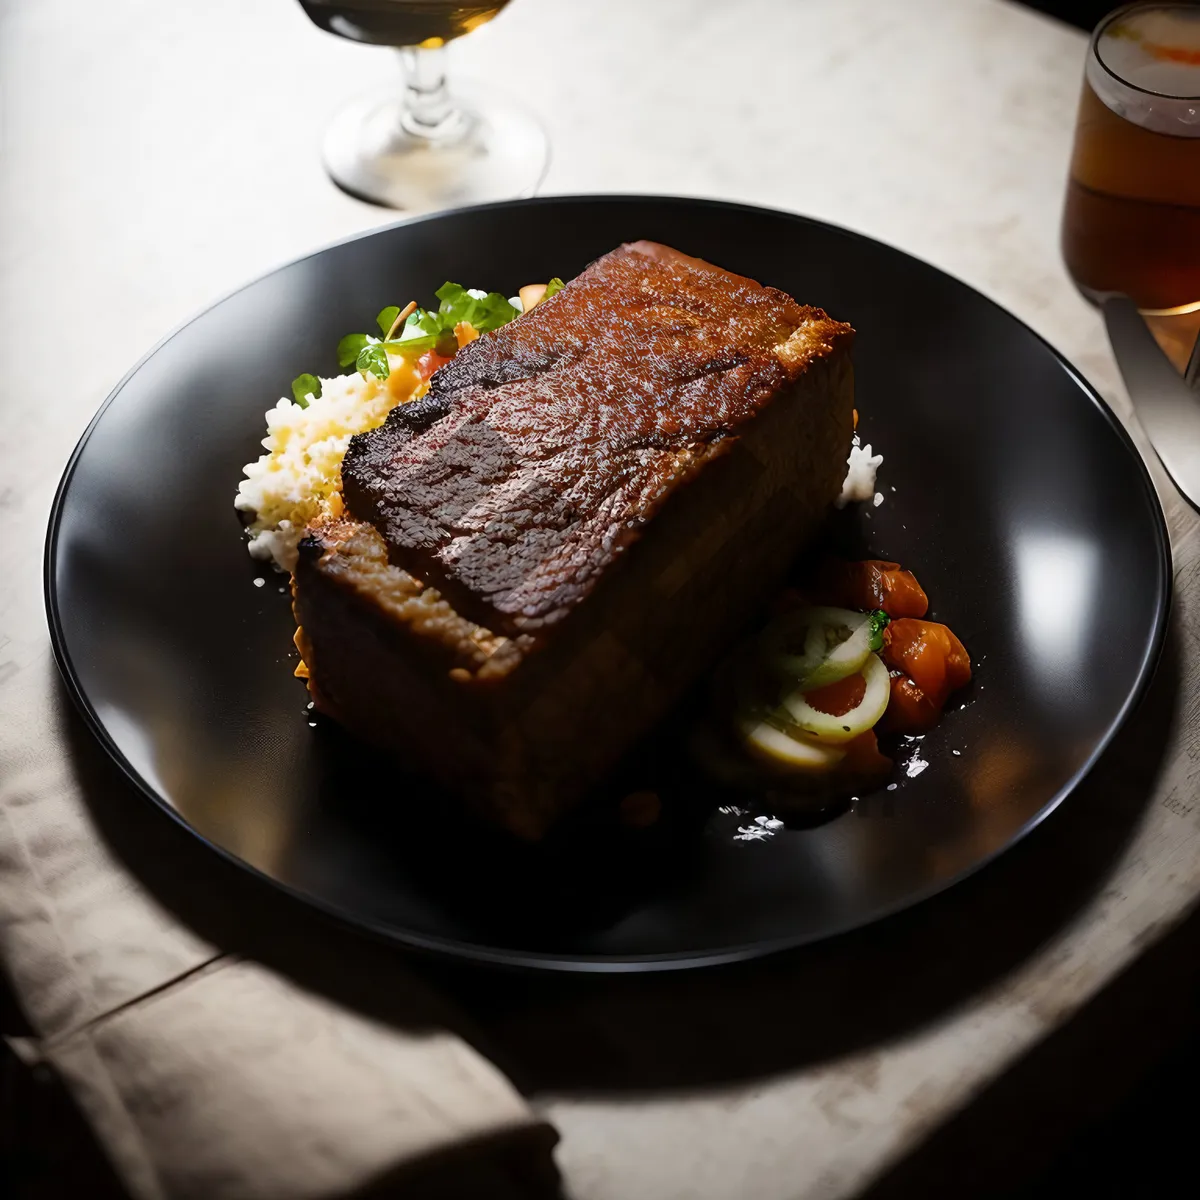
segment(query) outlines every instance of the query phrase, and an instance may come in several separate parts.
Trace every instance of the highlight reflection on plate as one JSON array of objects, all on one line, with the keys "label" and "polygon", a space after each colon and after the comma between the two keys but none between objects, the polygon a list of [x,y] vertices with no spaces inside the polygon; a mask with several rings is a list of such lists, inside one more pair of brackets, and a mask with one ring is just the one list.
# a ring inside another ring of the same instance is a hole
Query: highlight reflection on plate
[{"label": "highlight reflection on plate", "polygon": [[[47,551],[47,603],[56,653],[77,703],[102,743],[143,791],[215,848],[304,900],[407,945],[484,960],[573,969],[621,970],[687,966],[737,959],[812,940],[867,922],[939,890],[1006,848],[1064,798],[1107,743],[1147,683],[1163,639],[1170,584],[1166,531],[1151,483],[1132,445],[1094,392],[1032,331],[963,284],[894,249],[818,222],[750,207],[671,198],[560,197],[475,208],[412,221],[331,247],[266,276],[210,308],[152,352],[114,392],[72,459],[55,504]],[[976,680],[883,788],[812,829],[777,823],[769,801],[734,810],[698,783],[664,827],[637,838],[598,828],[561,854],[509,847],[460,820],[430,784],[374,757],[329,723],[313,722],[292,668],[289,600],[245,553],[231,499],[243,464],[258,454],[263,413],[301,368],[335,373],[334,346],[345,331],[365,327],[397,290],[424,296],[448,278],[509,293],[529,279],[569,276],[620,241],[656,239],[779,287],[856,325],[855,370],[861,434],[886,456],[879,481],[886,502],[843,518],[867,549],[911,567],[977,662]]]}]

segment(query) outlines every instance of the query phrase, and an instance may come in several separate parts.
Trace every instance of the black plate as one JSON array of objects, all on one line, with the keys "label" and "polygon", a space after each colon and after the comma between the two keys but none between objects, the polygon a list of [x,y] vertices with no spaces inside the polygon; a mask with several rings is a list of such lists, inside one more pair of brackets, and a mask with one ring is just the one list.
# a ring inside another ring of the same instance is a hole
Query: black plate
[{"label": "black plate", "polygon": [[[838,228],[774,211],[681,198],[547,198],[446,213],[381,230],[322,250],[233,293],[167,339],[118,386],[78,445],[54,504],[47,551],[47,604],[57,659],[90,726],[138,787],[212,846],[310,903],[407,945],[481,960],[571,969],[638,969],[691,966],[743,958],[844,931],[927,897],[989,861],[1053,810],[1094,762],[1145,688],[1161,645],[1170,592],[1168,537],[1148,473],[1114,417],[1077,373],[1028,328],[964,284],[905,254]],[[265,410],[302,369],[335,374],[334,346],[345,331],[369,328],[382,305],[428,295],[447,278],[508,293],[529,280],[571,275],[620,241],[653,238],[777,286],[854,324],[860,431],[887,456],[879,481],[886,502],[854,516],[870,549],[909,565],[977,660],[976,682],[917,751],[906,750],[895,784],[814,829],[768,827],[766,801],[745,811],[713,811],[710,794],[642,836],[595,829],[566,849],[524,852],[480,836],[422,782],[386,770],[334,727],[310,727],[303,687],[291,677],[293,627],[282,581],[248,559],[231,502],[243,465],[258,454]]]}]

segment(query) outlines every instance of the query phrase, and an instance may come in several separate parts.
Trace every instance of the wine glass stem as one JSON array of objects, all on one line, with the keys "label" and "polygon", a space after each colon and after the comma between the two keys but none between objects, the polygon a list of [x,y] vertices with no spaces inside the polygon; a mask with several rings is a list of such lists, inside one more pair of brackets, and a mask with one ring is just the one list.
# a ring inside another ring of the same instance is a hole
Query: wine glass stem
[{"label": "wine glass stem", "polygon": [[400,122],[406,132],[414,136],[432,140],[443,138],[453,131],[457,123],[457,115],[448,91],[446,79],[445,52],[444,47],[426,48],[417,46],[400,49],[405,79],[404,103]]}]

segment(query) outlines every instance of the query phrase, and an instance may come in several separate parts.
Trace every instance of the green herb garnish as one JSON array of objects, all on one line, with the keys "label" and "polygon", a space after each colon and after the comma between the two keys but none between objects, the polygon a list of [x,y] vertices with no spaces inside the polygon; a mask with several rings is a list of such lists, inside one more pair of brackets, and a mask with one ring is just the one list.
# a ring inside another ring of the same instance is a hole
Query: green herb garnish
[{"label": "green herb garnish", "polygon": [[296,404],[303,409],[308,407],[311,399],[319,398],[321,394],[321,383],[317,377],[308,373],[304,373],[295,378],[292,382],[292,393]]},{"label": "green herb garnish", "polygon": [[370,342],[367,334],[348,334],[339,341],[337,351],[339,366],[345,368],[355,363],[360,353]]},{"label": "green herb garnish", "polygon": [[561,278],[555,277],[548,282],[542,301],[549,299],[564,287],[565,285]]},{"label": "green herb garnish", "polygon": [[388,353],[415,356],[440,346],[448,350],[453,339],[455,326],[462,322],[468,323],[480,333],[490,332],[514,319],[520,313],[502,294],[493,292],[480,297],[452,282],[446,282],[436,293],[439,303],[435,311],[417,309],[411,313],[397,333],[394,326],[402,310],[394,305],[384,308],[376,317],[383,339],[365,334],[348,334],[338,344],[338,363],[344,368],[353,364],[363,374],[371,373],[381,381],[389,376]]},{"label": "green herb garnish", "polygon": [[374,342],[363,347],[355,361],[356,369],[365,376],[368,372],[375,375],[377,379],[382,381],[387,378],[390,372],[385,342]]},{"label": "green herb garnish", "polygon": [[393,327],[401,311],[398,306],[389,306],[380,311],[377,317],[377,323],[383,337],[386,338],[393,332]]},{"label": "green herb garnish", "polygon": [[883,646],[883,632],[890,623],[891,619],[889,615],[882,610],[876,610],[869,615],[868,620],[870,631],[869,647],[871,651],[880,651]]}]

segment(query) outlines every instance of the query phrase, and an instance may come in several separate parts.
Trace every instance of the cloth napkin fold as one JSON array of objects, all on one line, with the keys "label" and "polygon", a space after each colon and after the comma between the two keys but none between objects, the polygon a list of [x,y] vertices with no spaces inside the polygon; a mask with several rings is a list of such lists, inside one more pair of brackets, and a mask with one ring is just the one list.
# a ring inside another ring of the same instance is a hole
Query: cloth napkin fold
[{"label": "cloth napkin fold", "polygon": [[[393,1022],[361,1013],[216,945],[185,924],[127,868],[95,819],[77,749],[80,735],[51,659],[36,578],[30,571],[9,599],[0,634],[0,957],[36,1037],[22,1043],[23,1058],[38,1057],[58,1070],[131,1193],[140,1200],[304,1200],[367,1195],[529,1197],[555,1193],[551,1151],[558,1136],[527,1105],[505,1076],[456,1032],[462,1017],[424,987],[391,952],[380,982],[401,1012],[420,1012],[418,1020]],[[127,815],[132,837],[170,824],[123,782],[124,794],[107,797],[107,812]],[[39,522],[22,534],[17,566],[35,567]],[[183,888],[213,886],[194,858]],[[330,937],[352,945],[354,938],[330,930]]]}]

